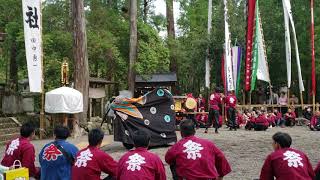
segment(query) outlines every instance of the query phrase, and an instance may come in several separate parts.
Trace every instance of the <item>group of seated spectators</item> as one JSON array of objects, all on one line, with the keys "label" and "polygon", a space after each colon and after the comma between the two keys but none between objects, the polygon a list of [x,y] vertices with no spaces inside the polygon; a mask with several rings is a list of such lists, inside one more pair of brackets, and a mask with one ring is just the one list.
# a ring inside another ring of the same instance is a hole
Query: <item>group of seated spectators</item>
[{"label": "group of seated spectators", "polygon": [[[269,129],[267,128],[277,127],[277,126],[282,128],[287,127],[294,127],[297,123],[297,117],[295,109],[291,107],[287,111],[286,113],[282,114],[280,110],[276,108],[272,111],[272,110],[267,111],[265,108],[258,108],[251,110],[237,111],[236,118],[237,128],[245,127],[246,130],[250,130],[261,131]],[[303,112],[303,118],[312,131],[320,131],[320,111],[316,111],[313,113],[310,107],[306,107]],[[197,114],[195,118],[199,126],[204,128],[208,121],[208,114],[205,114],[205,108],[201,109],[202,114]],[[219,127],[221,127],[223,123],[223,118],[220,114],[219,119]],[[228,119],[226,124],[228,127]]]},{"label": "group of seated spectators", "polygon": [[[1,162],[0,169],[8,170],[11,165],[17,160],[21,161],[22,166],[29,169],[30,177],[43,180],[97,180],[101,179],[102,173],[108,174],[103,180],[167,180],[167,175],[163,162],[157,154],[151,153],[148,149],[150,141],[150,135],[142,129],[135,131],[132,136],[135,149],[129,151],[123,154],[118,161],[102,150],[101,146],[104,134],[101,130],[97,129],[91,130],[88,135],[88,140],[89,144],[86,148],[79,150],[72,144],[66,141],[70,131],[64,127],[56,127],[54,131],[55,135],[55,140],[45,145],[40,152],[39,156],[40,168],[35,166],[35,149],[31,141],[34,134],[34,127],[27,123],[22,126],[20,132],[21,136],[9,142],[6,147],[4,156]],[[181,139],[168,149],[164,157],[165,161],[170,167],[172,174],[172,179],[177,180],[199,180],[210,179],[220,180],[232,171],[228,161],[223,152],[211,141],[197,137],[194,124],[192,120],[189,119],[181,121],[180,126]],[[314,170],[306,154],[296,149],[291,148],[292,140],[289,134],[278,132],[272,136],[273,143],[272,144],[274,151],[267,156],[260,172],[260,180],[280,179],[303,180],[320,180],[320,162]],[[260,111],[258,117],[266,115],[265,113]]]}]

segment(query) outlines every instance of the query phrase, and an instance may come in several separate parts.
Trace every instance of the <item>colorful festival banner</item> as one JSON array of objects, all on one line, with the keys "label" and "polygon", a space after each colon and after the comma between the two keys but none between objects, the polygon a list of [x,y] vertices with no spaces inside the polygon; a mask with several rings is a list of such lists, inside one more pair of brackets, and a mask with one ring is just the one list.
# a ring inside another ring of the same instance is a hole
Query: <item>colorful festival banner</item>
[{"label": "colorful festival banner", "polygon": [[302,76],[301,72],[301,68],[300,61],[298,45],[296,36],[295,25],[293,19],[291,8],[291,5],[290,0],[283,0],[284,12],[287,12],[283,14],[286,16],[288,16],[288,17],[290,21],[291,26],[294,39],[295,50],[297,65],[298,74],[299,86],[300,92],[303,92],[305,90],[304,88]]},{"label": "colorful festival banner", "polygon": [[232,50],[232,66],[233,76],[234,84],[234,88],[237,93],[238,90],[238,78],[240,75],[241,52],[241,48],[237,46],[233,46],[231,50]]},{"label": "colorful festival banner", "polygon": [[253,32],[254,23],[255,5],[256,0],[248,0],[248,10],[247,23],[246,42],[246,46],[245,65],[245,89],[246,91],[250,91],[251,73],[252,58]]},{"label": "colorful festival banner", "polygon": [[287,11],[286,10],[285,6],[284,1],[282,1],[283,5],[284,14],[284,18],[285,36],[285,44],[286,56],[287,74],[287,85],[289,89],[291,86],[291,62],[292,64],[291,55],[291,41],[289,25],[289,16]]},{"label": "colorful festival banner", "polygon": [[311,11],[311,44],[312,50],[311,48],[312,54],[312,87],[311,92],[314,96],[316,93],[316,74],[315,67],[316,69],[315,64],[315,46],[314,37],[315,39],[314,34],[314,10],[313,12],[314,8],[314,0],[309,1],[312,3],[310,3]]},{"label": "colorful festival banner", "polygon": [[225,64],[226,70],[225,68],[226,74],[226,79],[227,87],[227,91],[233,91],[235,90],[234,87],[233,75],[232,68],[231,51],[230,36],[230,34],[228,20],[228,13],[227,0],[224,0],[224,9],[225,27]]},{"label": "colorful festival banner", "polygon": [[41,0],[22,0],[23,19],[24,27],[25,46],[28,71],[28,75],[30,88],[30,92],[42,92],[42,78],[43,80],[42,73],[42,42],[41,31],[42,27],[41,20]]}]

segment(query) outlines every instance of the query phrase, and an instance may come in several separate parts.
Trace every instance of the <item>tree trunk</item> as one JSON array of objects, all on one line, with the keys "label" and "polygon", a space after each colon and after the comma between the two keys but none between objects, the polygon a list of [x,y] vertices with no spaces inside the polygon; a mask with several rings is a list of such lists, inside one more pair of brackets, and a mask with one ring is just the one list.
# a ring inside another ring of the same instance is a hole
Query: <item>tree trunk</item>
[{"label": "tree trunk", "polygon": [[10,56],[10,68],[9,75],[10,82],[9,80],[10,86],[10,92],[16,92],[17,88],[18,78],[18,73],[17,56],[17,49],[16,42],[14,39],[12,42]]},{"label": "tree trunk", "polygon": [[83,0],[71,0],[72,7],[73,29],[73,43],[74,65],[74,81],[75,89],[79,90],[83,95],[83,112],[78,116],[81,125],[86,123],[87,117],[88,106],[89,86],[89,70],[88,66],[87,47],[86,27],[85,20],[85,16]]},{"label": "tree trunk", "polygon": [[130,42],[129,49],[130,47],[129,58],[129,62],[128,81],[129,91],[131,91],[133,95],[134,94],[135,78],[135,74],[134,65],[136,61],[137,57],[137,0],[131,0],[130,3]]},{"label": "tree trunk", "polygon": [[[175,73],[178,74],[177,63],[176,51],[175,44],[175,34],[174,21],[173,4],[173,0],[166,0],[166,7],[167,25],[168,42],[168,46],[170,51],[170,71]],[[179,86],[177,80],[177,82],[172,88],[172,93],[175,94],[179,94],[178,89],[177,91],[177,86]]]},{"label": "tree trunk", "polygon": [[147,19],[148,9],[148,0],[144,0],[143,3],[143,19],[144,23],[147,23]]},{"label": "tree trunk", "polygon": [[172,72],[176,72],[177,68],[176,56],[175,51],[174,45],[175,35],[174,21],[173,4],[173,0],[166,0],[166,8],[167,24],[167,28],[168,38],[170,53],[170,71]]}]

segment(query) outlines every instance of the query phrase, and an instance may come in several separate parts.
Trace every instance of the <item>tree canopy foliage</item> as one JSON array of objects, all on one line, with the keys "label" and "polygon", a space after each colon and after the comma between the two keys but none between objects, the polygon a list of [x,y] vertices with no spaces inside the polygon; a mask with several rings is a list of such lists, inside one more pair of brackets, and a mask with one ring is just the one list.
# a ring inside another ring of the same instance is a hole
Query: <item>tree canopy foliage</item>
[{"label": "tree canopy foliage", "polygon": [[[138,74],[145,74],[169,72],[170,66],[170,54],[173,49],[177,60],[177,68],[180,93],[192,92],[198,95],[204,88],[206,50],[209,45],[212,70],[211,75],[211,82],[215,85],[221,85],[221,57],[223,53],[224,33],[223,0],[213,0],[213,17],[211,37],[207,37],[208,0],[179,0],[181,15],[176,23],[179,29],[174,40],[169,40],[165,37],[160,37],[158,33],[166,30],[166,21],[165,16],[154,13],[154,0],[138,0],[138,57],[134,68]],[[86,11],[89,69],[91,77],[100,77],[119,82],[121,89],[127,88],[127,74],[129,59],[129,0],[85,0]],[[64,58],[68,58],[72,72],[72,35],[70,1],[62,0],[45,0],[43,4],[43,39],[45,74],[45,87],[47,91],[60,86],[60,65]],[[17,74],[19,79],[27,78],[27,72],[25,56],[22,17],[21,0],[0,0],[0,32],[7,33],[5,40],[0,46],[2,50],[0,57],[0,79],[3,83],[6,78],[11,79],[9,63],[15,60],[18,68]],[[276,86],[284,85],[286,81],[285,53],[283,11],[281,1],[277,0],[260,1],[261,17],[272,84]],[[307,94],[311,85],[311,54],[310,31],[310,1],[291,0],[293,16],[295,22],[301,61],[303,77]],[[245,45],[246,19],[246,0],[228,0],[230,29],[232,44]],[[320,4],[315,2],[315,41],[317,74],[320,73],[319,63],[320,59]],[[298,81],[296,65],[293,60],[293,79],[295,85]],[[14,58],[12,51],[13,43],[16,47],[16,54]],[[292,91],[298,91],[297,86],[293,85]],[[320,79],[317,75],[318,83]]]}]

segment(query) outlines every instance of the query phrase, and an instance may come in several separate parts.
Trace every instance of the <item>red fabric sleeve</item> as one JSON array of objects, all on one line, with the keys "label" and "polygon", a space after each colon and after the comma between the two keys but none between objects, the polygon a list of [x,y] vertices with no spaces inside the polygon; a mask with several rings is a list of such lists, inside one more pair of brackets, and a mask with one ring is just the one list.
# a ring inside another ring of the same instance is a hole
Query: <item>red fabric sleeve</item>
[{"label": "red fabric sleeve", "polygon": [[320,173],[320,161],[314,171],[316,173],[314,174]]},{"label": "red fabric sleeve", "polygon": [[273,173],[271,165],[271,156],[269,155],[265,161],[263,167],[262,167],[260,176],[260,180],[274,180],[273,175]]},{"label": "red fabric sleeve", "polygon": [[215,159],[215,166],[219,175],[219,177],[223,177],[231,172],[231,168],[226,158],[221,150],[214,146],[213,149],[214,149]]},{"label": "red fabric sleeve", "polygon": [[317,117],[313,116],[310,123],[312,126],[315,126],[316,122],[316,118]]},{"label": "red fabric sleeve", "polygon": [[156,161],[155,161],[156,163],[157,171],[155,175],[155,180],[166,180],[166,175],[164,166],[162,162],[158,157]]},{"label": "red fabric sleeve", "polygon": [[310,176],[313,180],[315,176],[315,172],[314,172],[311,164],[307,156],[305,154],[305,156],[307,163],[307,167],[309,176]]},{"label": "red fabric sleeve", "polygon": [[30,176],[33,177],[38,178],[40,175],[40,169],[36,167],[35,166],[35,150],[33,146],[28,146],[23,150],[21,162],[22,166],[28,168],[29,170]]},{"label": "red fabric sleeve", "polygon": [[175,147],[177,146],[173,145],[167,152],[165,156],[165,160],[167,164],[171,165],[175,163],[175,159],[176,155],[174,154],[176,154],[175,150],[176,152]]},{"label": "red fabric sleeve", "polygon": [[101,153],[101,155],[98,160],[99,164],[100,167],[103,172],[108,174],[114,177],[116,177],[117,176],[118,164],[112,157],[105,153]]}]

